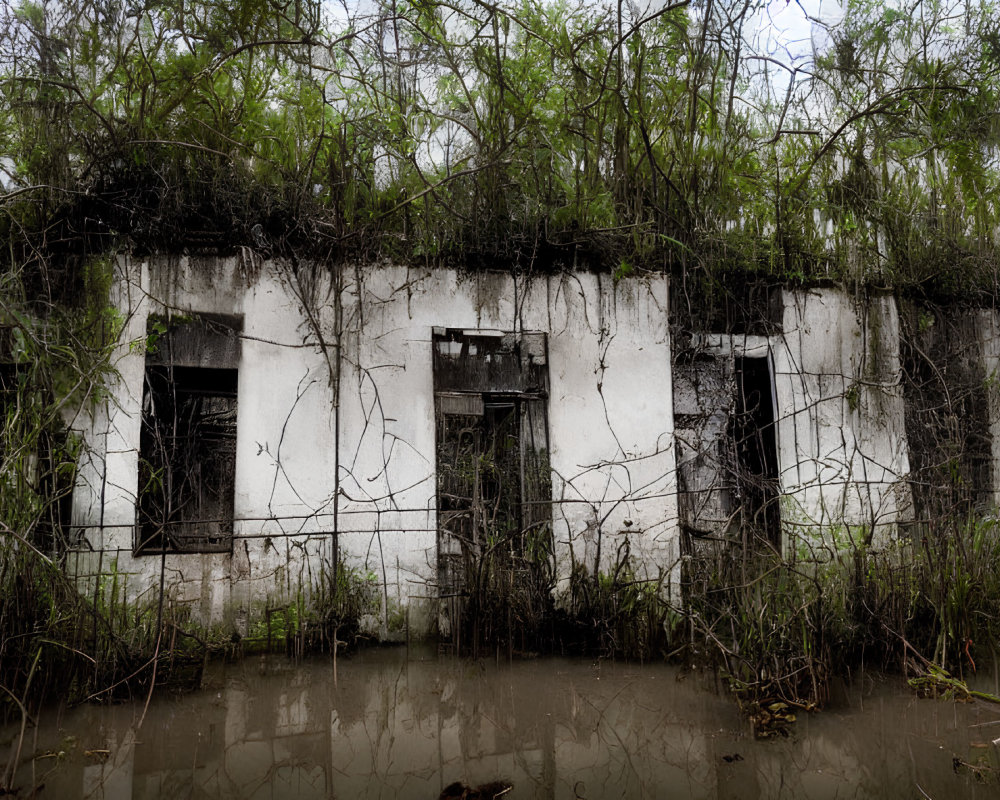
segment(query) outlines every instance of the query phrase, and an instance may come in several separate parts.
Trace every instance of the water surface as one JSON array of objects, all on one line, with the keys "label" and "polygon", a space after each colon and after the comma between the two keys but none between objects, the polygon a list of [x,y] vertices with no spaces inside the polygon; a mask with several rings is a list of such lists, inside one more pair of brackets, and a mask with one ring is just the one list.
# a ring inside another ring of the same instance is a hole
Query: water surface
[{"label": "water surface", "polygon": [[[154,696],[143,718],[144,703],[45,711],[26,735],[14,784],[26,798],[35,787],[40,798],[434,798],[453,780],[476,784],[503,778],[514,785],[505,798],[920,798],[999,797],[998,749],[991,741],[1000,737],[1000,706],[916,699],[897,678],[858,681],[836,706],[816,715],[801,714],[786,739],[755,741],[731,699],[709,690],[703,677],[686,675],[676,667],[546,658],[512,663],[464,660],[403,648],[369,650],[339,662],[335,678],[329,658],[296,664],[285,659],[251,657],[239,663],[212,666],[201,691],[186,696]],[[0,768],[8,762],[4,749],[16,747],[16,726],[0,731]]]}]

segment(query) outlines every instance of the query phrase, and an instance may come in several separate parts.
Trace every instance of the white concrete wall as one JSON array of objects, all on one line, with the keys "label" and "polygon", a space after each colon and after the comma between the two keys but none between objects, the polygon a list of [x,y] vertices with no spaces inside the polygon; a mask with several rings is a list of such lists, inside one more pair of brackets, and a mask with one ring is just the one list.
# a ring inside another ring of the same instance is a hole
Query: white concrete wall
[{"label": "white concrete wall", "polygon": [[1000,317],[995,310],[979,310],[978,325],[980,332],[985,378],[985,386],[988,406],[989,432],[991,443],[991,465],[993,484],[993,504],[1000,507]]},{"label": "white concrete wall", "polygon": [[625,540],[646,578],[671,569],[676,559],[676,506],[672,447],[670,355],[666,313],[667,287],[664,276],[615,282],[606,276],[583,274],[517,278],[496,272],[463,276],[453,271],[378,267],[354,270],[345,288],[345,361],[349,366],[342,382],[342,490],[351,499],[343,508],[358,512],[349,523],[367,531],[344,545],[352,557],[379,571],[383,559],[401,598],[408,591],[424,595],[435,561],[435,446],[431,331],[434,326],[491,330],[540,330],[548,333],[550,461],[553,473],[553,510],[558,574],[566,586],[572,558],[594,568],[599,542],[602,569],[609,569]]},{"label": "white concrete wall", "polygon": [[161,258],[150,261],[120,262],[115,299],[126,320],[114,363],[119,375],[107,402],[84,433],[90,445],[74,498],[74,522],[83,526],[84,546],[72,566],[81,577],[116,570],[128,600],[154,600],[159,592],[160,556],[131,554],[138,482],[138,462],[147,316],[152,313],[212,312],[244,315],[238,398],[233,554],[179,554],[166,557],[164,582],[172,601],[189,606],[196,617],[244,628],[253,609],[286,602],[313,586],[322,561],[330,561],[329,518],[322,513],[329,490],[322,476],[332,474],[332,429],[329,384],[322,359],[312,346],[303,345],[304,320],[300,307],[274,274],[255,275],[236,259]]},{"label": "white concrete wall", "polygon": [[899,318],[894,298],[884,294],[860,302],[838,290],[784,291],[783,334],[772,338],[771,349],[775,377],[780,475],[783,494],[782,520],[786,529],[842,546],[849,544],[847,537],[870,537],[877,542],[894,532],[898,522],[910,518],[909,491],[905,481],[909,471],[899,361]]},{"label": "white concrete wall", "polygon": [[[345,563],[373,576],[390,612],[400,611],[418,636],[432,625],[436,587],[435,441],[431,334],[434,326],[506,330],[540,330],[548,333],[550,393],[549,416],[558,574],[565,584],[573,559],[607,569],[626,548],[642,566],[641,578],[667,574],[676,561],[676,524],[666,277],[622,279],[589,274],[516,277],[505,273],[460,274],[452,270],[373,266],[344,268],[338,279],[323,270],[294,272],[281,264],[240,259],[160,258],[119,263],[114,298],[126,321],[114,360],[119,375],[105,403],[81,431],[89,446],[74,498],[74,518],[83,538],[70,566],[83,579],[115,570],[129,600],[157,597],[161,557],[132,555],[147,317],[151,313],[211,312],[244,315],[238,401],[234,547],[232,554],[169,554],[163,580],[172,602],[186,605],[204,622],[220,622],[242,632],[265,605],[278,606],[312,590],[331,561],[335,526]],[[338,393],[332,379],[342,363]]]},{"label": "white concrete wall", "polygon": [[[640,579],[675,579],[679,547],[666,276],[612,277],[589,273],[530,276],[374,265],[296,272],[282,264],[241,259],[160,258],[119,262],[114,299],[126,322],[113,361],[118,373],[105,403],[80,430],[88,445],[74,498],[74,518],[83,538],[69,565],[83,580],[114,571],[128,600],[154,600],[158,594],[161,558],[132,555],[147,317],[151,313],[211,312],[244,315],[239,384],[234,546],[232,554],[168,554],[163,577],[170,602],[188,606],[196,617],[244,632],[265,606],[278,607],[314,590],[332,563],[335,529],[342,561],[370,578],[382,606],[374,624],[407,622],[414,636],[430,631],[436,618],[436,489],[432,330],[436,327],[548,333],[549,395],[548,413],[558,591],[565,592],[573,563],[607,571],[628,553]],[[835,290],[785,291],[783,333],[765,337],[705,335],[697,345],[719,356],[767,356],[773,371],[784,529],[820,543],[846,544],[846,535],[883,537],[910,514],[896,303],[888,296],[859,303]],[[988,373],[1000,363],[987,320],[983,326]]]},{"label": "white concrete wall", "polygon": [[782,333],[763,335],[705,333],[696,337],[693,346],[722,360],[743,357],[768,359],[773,379],[782,527],[785,550],[806,557],[827,558],[832,547],[848,547],[862,542],[881,544],[898,531],[898,523],[912,519],[912,504],[907,480],[909,471],[899,350],[899,318],[895,300],[887,294],[859,301],[836,289],[784,290]]}]

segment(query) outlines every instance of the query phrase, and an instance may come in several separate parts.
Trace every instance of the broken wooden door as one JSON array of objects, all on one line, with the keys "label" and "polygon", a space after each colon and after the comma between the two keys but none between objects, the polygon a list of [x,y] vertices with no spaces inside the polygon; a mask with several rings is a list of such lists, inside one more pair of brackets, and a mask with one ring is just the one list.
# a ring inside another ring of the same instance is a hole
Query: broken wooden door
[{"label": "broken wooden door", "polygon": [[679,504],[683,542],[688,552],[694,552],[697,544],[739,542],[746,546],[780,547],[779,481],[773,385],[768,358],[709,354],[674,364],[674,409],[677,452]]},{"label": "broken wooden door", "polygon": [[448,639],[457,633],[470,583],[481,577],[486,560],[498,554],[511,557],[503,562],[511,570],[547,559],[548,553],[527,552],[551,535],[551,480],[549,472],[547,426],[547,372],[544,334],[510,334],[449,329],[434,332],[434,365],[437,450],[438,578],[440,601],[439,627],[441,636]]}]

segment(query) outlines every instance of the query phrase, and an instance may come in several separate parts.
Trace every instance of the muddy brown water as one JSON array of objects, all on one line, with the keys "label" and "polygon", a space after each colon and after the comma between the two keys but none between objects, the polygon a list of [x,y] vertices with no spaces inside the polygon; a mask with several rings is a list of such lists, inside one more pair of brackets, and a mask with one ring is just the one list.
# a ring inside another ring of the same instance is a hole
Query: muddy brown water
[{"label": "muddy brown water", "polygon": [[[815,715],[801,714],[787,738],[756,741],[730,699],[711,690],[703,676],[686,676],[677,667],[547,658],[511,663],[465,660],[401,648],[369,650],[338,662],[336,685],[329,659],[296,664],[283,658],[254,658],[210,667],[201,691],[181,696],[154,696],[139,727],[145,703],[45,711],[26,734],[14,783],[21,797],[64,798],[434,798],[453,780],[476,784],[503,778],[514,786],[504,798],[920,798],[1000,798],[998,747],[991,742],[1000,736],[1000,705],[916,699],[899,678],[859,679],[832,708]],[[0,730],[0,769],[6,766],[17,741],[17,726]]]}]

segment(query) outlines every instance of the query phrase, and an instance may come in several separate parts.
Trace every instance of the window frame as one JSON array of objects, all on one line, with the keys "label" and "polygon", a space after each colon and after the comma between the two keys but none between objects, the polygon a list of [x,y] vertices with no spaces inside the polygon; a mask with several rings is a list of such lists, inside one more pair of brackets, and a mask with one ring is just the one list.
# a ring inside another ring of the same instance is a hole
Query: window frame
[{"label": "window frame", "polygon": [[235,499],[239,366],[242,317],[206,314],[173,318],[150,316],[143,382],[135,527],[132,553],[137,556],[171,554],[232,553],[235,526]]}]

